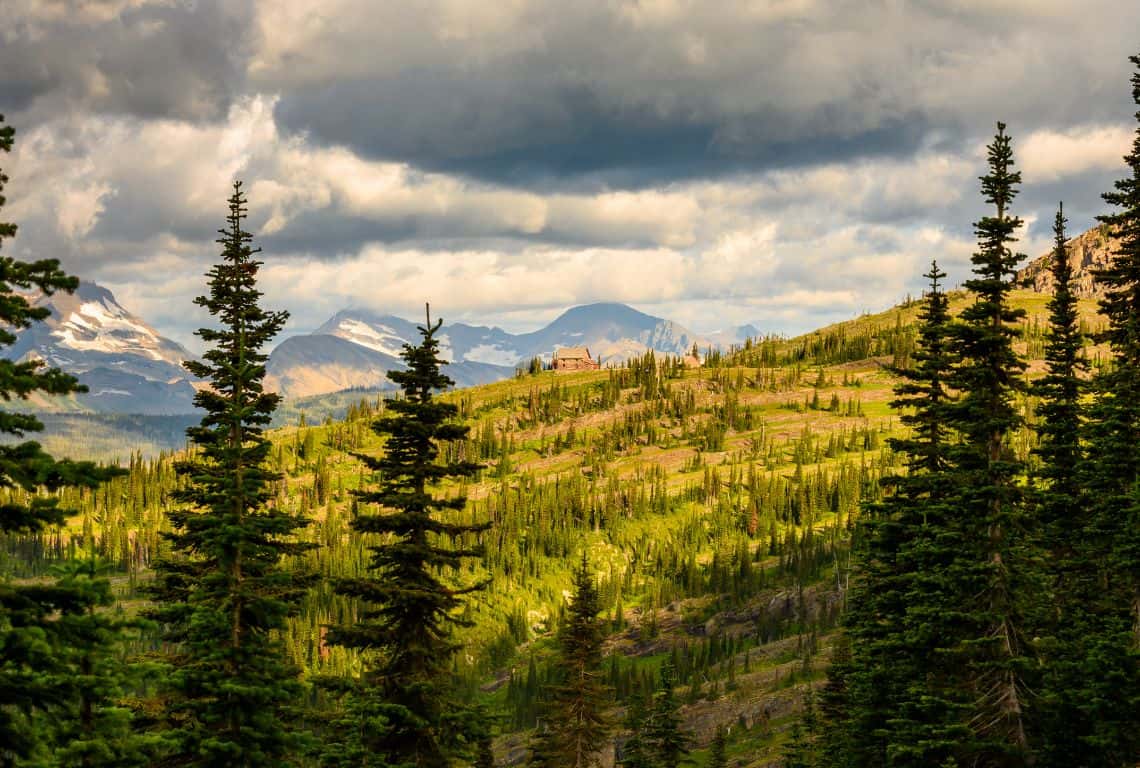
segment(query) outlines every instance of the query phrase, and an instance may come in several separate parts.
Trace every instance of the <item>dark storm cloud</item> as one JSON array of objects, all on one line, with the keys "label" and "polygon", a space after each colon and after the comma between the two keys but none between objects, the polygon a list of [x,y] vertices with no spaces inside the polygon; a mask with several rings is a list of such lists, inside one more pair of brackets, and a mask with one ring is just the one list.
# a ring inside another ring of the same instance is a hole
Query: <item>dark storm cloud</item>
[{"label": "dark storm cloud", "polygon": [[608,103],[602,95],[585,85],[544,88],[523,81],[508,89],[460,79],[452,72],[410,72],[391,80],[343,83],[287,94],[278,104],[276,116],[284,130],[304,130],[326,143],[350,146],[367,157],[408,162],[428,170],[464,174],[492,182],[524,186],[601,185],[628,188],[660,183],[662,179],[678,180],[878,156],[905,156],[917,149],[928,127],[920,114],[901,115],[864,130],[851,112],[857,105],[836,103],[820,106],[803,115],[789,115],[773,105],[727,119],[709,105],[684,110],[681,114],[662,114],[653,104],[638,103],[635,93],[624,103]]},{"label": "dark storm cloud", "polygon": [[[1127,120],[1123,85],[1140,15],[1140,5],[1100,0],[1076,13],[1070,5],[1049,0],[1029,1],[889,3],[875,0],[738,4],[667,2],[532,2],[501,25],[507,51],[496,55],[464,38],[444,41],[438,30],[449,26],[438,4],[427,3],[421,21],[387,34],[351,0],[339,0],[337,11],[355,20],[360,40],[375,38],[376,63],[353,61],[342,66],[322,45],[344,50],[351,35],[308,39],[295,72],[281,65],[259,75],[282,93],[276,112],[280,126],[324,143],[346,145],[367,157],[406,161],[425,168],[524,186],[562,185],[632,187],[666,181],[872,157],[909,155],[925,142],[964,143],[986,135],[996,119],[1033,125]],[[1097,40],[1092,49],[1078,41]]]},{"label": "dark storm cloud", "polygon": [[[424,236],[423,227],[414,217],[404,217],[394,220],[378,221],[374,218],[348,215],[336,216],[325,210],[305,212],[295,217],[282,231],[264,236],[260,240],[266,250],[284,253],[322,253],[332,257],[358,251],[361,246],[370,242],[401,242]],[[447,245],[440,243],[439,248],[455,247],[454,243]]]},{"label": "dark storm cloud", "polygon": [[34,121],[46,120],[59,113],[81,110],[132,115],[145,118],[214,119],[224,116],[233,98],[244,89],[245,62],[249,53],[252,0],[179,0],[170,3],[141,0],[11,0],[12,5],[0,15],[5,27],[0,40],[0,102],[18,110],[33,109]]}]

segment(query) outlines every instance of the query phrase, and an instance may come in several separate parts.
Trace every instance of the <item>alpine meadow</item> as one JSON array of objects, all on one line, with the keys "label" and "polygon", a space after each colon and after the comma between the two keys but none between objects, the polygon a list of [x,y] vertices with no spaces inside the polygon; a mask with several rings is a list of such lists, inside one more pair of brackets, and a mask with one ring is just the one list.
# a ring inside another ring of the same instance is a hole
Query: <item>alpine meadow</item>
[{"label": "alpine meadow", "polygon": [[1055,3],[844,4],[835,0],[743,4],[524,0],[494,8],[457,0],[412,7],[334,0],[321,12],[300,3],[18,0],[0,19],[0,137],[0,768],[1133,768],[1140,765],[1140,55],[1116,54],[1140,32],[1140,14],[1127,3],[1097,0],[1087,19]]}]

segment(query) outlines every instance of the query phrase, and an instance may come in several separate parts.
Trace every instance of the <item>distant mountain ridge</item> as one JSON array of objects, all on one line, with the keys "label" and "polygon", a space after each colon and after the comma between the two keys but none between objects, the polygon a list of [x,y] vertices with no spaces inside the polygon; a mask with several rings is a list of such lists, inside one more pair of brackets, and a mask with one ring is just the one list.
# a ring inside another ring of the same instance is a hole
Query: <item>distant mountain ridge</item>
[{"label": "distant mountain ridge", "polygon": [[89,391],[67,399],[53,398],[32,401],[32,405],[47,411],[81,410],[108,413],[160,414],[186,414],[194,411],[195,380],[182,366],[182,361],[193,357],[184,347],[160,335],[155,329],[120,305],[109,290],[92,282],[82,282],[74,293],[59,292],[28,297],[36,306],[49,308],[51,314],[46,320],[16,331],[17,342],[5,351],[6,356],[16,360],[40,359],[75,376]]},{"label": "distant mountain ridge", "polygon": [[[29,295],[28,300],[51,311],[46,321],[17,331],[17,342],[4,353],[14,360],[40,359],[77,377],[90,391],[65,398],[35,397],[29,404],[41,412],[82,412],[163,415],[192,413],[195,388],[202,386],[181,365],[194,356],[122,306],[108,288],[84,280],[73,294]],[[517,367],[536,357],[549,361],[557,347],[585,346],[604,363],[617,363],[651,349],[659,353],[682,355],[697,346],[727,346],[732,332],[718,333],[716,339],[699,336],[678,323],[644,313],[623,304],[601,303],[570,308],[543,329],[515,335],[498,327],[456,323],[445,325],[438,337],[449,375],[460,388],[512,377]],[[418,323],[391,315],[360,309],[348,309],[338,312],[312,333],[287,338],[272,350],[267,365],[267,387],[291,399],[352,389],[389,389],[387,372],[404,368],[399,356],[405,343],[419,342]]]},{"label": "distant mountain ridge", "polygon": [[[606,363],[618,363],[649,350],[665,354],[684,355],[696,344],[702,348],[728,345],[697,335],[675,322],[655,317],[618,303],[599,303],[570,308],[543,329],[516,335],[497,327],[474,326],[462,323],[443,326],[438,337],[442,356],[451,363],[445,371],[461,387],[499,380],[513,375],[516,367],[535,357],[549,361],[557,347],[587,346],[594,358]],[[404,367],[398,356],[404,344],[419,341],[417,324],[399,317],[362,310],[341,310],[312,334],[291,337],[274,349],[267,364],[267,386],[289,397],[305,397],[354,388],[388,388],[387,371]]]},{"label": "distant mountain ridge", "polygon": [[[76,376],[90,391],[67,398],[34,398],[30,404],[35,410],[164,415],[193,413],[193,395],[200,384],[181,365],[194,355],[124,308],[107,288],[84,280],[74,294],[28,297],[38,306],[48,307],[52,315],[44,322],[17,331],[17,342],[4,353],[15,361],[37,358]],[[604,363],[617,363],[650,350],[664,354],[685,355],[693,346],[724,349],[760,332],[749,324],[699,336],[675,321],[649,315],[621,303],[597,303],[570,308],[548,325],[533,332],[513,334],[498,327],[456,323],[445,325],[438,337],[449,375],[461,388],[513,376],[516,367],[536,357],[549,361],[558,347],[585,346]],[[352,389],[389,389],[386,372],[404,368],[399,356],[404,344],[419,341],[418,323],[365,309],[344,309],[311,333],[287,338],[271,351],[267,365],[267,386],[289,398],[300,398]],[[1074,237],[1066,243],[1079,298],[1099,298],[1104,294],[1094,280],[1094,271],[1107,267],[1120,241],[1103,225]],[[1040,293],[1052,291],[1051,252],[1031,260],[1017,275],[1022,285]]]}]

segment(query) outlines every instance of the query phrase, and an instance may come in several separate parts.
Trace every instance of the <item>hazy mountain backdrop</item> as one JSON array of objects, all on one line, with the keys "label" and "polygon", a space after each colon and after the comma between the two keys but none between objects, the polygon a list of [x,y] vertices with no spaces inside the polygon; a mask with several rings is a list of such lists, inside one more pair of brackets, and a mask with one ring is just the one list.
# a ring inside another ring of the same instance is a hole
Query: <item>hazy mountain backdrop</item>
[{"label": "hazy mountain backdrop", "polygon": [[[109,289],[85,281],[75,293],[37,297],[36,304],[51,309],[50,319],[18,332],[18,340],[9,352],[15,360],[38,358],[77,376],[90,392],[65,399],[36,399],[30,404],[40,411],[162,415],[191,413],[195,382],[180,364],[192,354],[119,304]],[[656,317],[619,303],[600,303],[570,308],[548,325],[530,333],[513,334],[498,327],[446,324],[439,335],[443,356],[451,362],[447,372],[460,388],[512,377],[516,368],[537,356],[549,362],[555,348],[584,345],[604,364],[616,364],[651,349],[662,354],[684,355],[696,344],[700,349],[727,348],[761,332],[751,324],[700,336],[672,320]],[[269,357],[267,384],[291,401],[351,389],[384,389],[390,386],[385,373],[402,367],[399,355],[404,344],[418,339],[417,322],[361,309],[345,309],[311,333],[291,337],[278,344]],[[1114,242],[1102,228],[1094,228],[1070,240],[1069,248],[1081,297],[1096,298],[1092,272],[1105,265]],[[1052,285],[1047,253],[1029,262],[1020,274],[1023,284],[1039,292],[1050,292]]]}]

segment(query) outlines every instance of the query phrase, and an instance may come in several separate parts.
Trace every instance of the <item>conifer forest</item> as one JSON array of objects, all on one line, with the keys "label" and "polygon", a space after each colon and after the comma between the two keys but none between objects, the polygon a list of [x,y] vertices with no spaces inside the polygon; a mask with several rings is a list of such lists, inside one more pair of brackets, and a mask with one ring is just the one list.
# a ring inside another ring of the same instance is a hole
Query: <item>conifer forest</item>
[{"label": "conifer forest", "polygon": [[[293,404],[267,384],[267,358],[289,315],[267,300],[262,281],[267,260],[247,221],[255,188],[233,180],[228,200],[217,200],[216,258],[193,301],[210,321],[196,332],[204,352],[184,365],[199,385],[183,449],[144,453],[126,448],[120,461],[51,455],[39,434],[62,417],[36,413],[31,398],[84,395],[84,385],[48,360],[0,358],[0,756],[2,768],[439,768],[517,766],[536,768],[1129,768],[1140,765],[1140,56],[1132,57],[1131,91],[1137,112],[1133,143],[1104,199],[1097,232],[1115,245],[1109,263],[1092,274],[1101,298],[1078,296],[1064,202],[1055,207],[1049,293],[1029,291],[1019,277],[1019,196],[1039,181],[1018,165],[1019,136],[997,121],[976,187],[962,192],[976,212],[969,278],[952,288],[944,265],[929,259],[922,296],[799,336],[765,335],[684,356],[647,351],[610,366],[562,372],[535,360],[500,382],[457,387],[446,358],[446,331],[426,282],[416,342],[405,344],[386,391],[344,391],[321,407]],[[32,295],[70,295],[81,286],[55,259],[20,260],[18,222],[0,224],[0,344],[7,348],[51,314]],[[9,126],[0,126],[0,163],[23,138]]]}]

